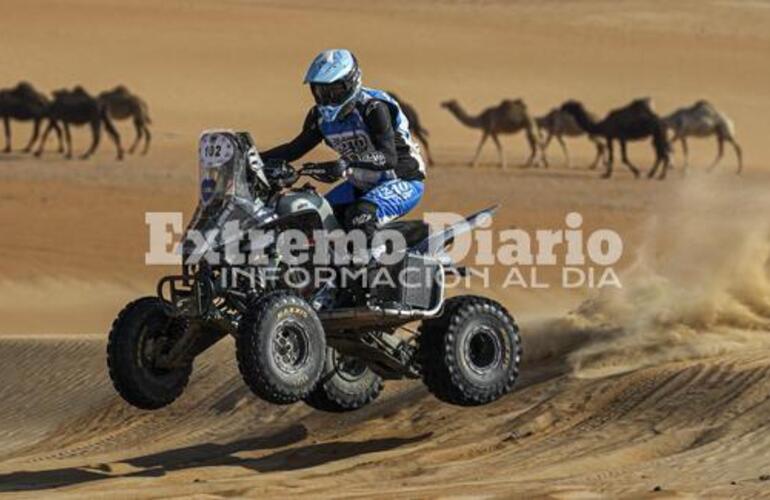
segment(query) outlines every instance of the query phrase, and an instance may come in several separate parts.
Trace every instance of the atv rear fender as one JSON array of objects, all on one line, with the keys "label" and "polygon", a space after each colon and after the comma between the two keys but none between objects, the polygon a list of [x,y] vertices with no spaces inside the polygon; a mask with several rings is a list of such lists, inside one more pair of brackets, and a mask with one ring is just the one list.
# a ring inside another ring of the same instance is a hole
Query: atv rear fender
[{"label": "atv rear fender", "polygon": [[449,258],[443,251],[449,245],[453,242],[455,237],[469,232],[489,218],[497,211],[500,205],[495,205],[470,215],[461,221],[451,225],[442,230],[432,234],[411,249],[418,253],[436,258],[442,261],[443,265],[451,265],[451,262],[443,262]]}]

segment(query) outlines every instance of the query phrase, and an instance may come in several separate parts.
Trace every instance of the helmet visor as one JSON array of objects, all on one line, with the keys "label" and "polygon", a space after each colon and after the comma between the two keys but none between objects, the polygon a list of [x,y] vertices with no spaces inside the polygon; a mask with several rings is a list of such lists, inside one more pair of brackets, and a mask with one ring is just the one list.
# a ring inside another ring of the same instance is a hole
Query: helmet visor
[{"label": "helmet visor", "polygon": [[317,104],[325,106],[338,106],[346,102],[354,90],[347,82],[341,81],[328,84],[321,84],[315,83],[311,84],[311,90]]}]

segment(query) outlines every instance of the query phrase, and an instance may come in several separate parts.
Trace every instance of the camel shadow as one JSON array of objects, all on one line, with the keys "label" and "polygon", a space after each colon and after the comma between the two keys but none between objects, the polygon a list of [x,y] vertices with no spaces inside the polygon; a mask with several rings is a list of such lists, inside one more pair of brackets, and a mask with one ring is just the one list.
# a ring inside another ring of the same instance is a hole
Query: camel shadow
[{"label": "camel shadow", "polygon": [[110,465],[72,467],[40,471],[20,471],[0,475],[0,492],[43,490],[120,477],[161,477],[172,471],[217,466],[241,466],[260,472],[288,471],[313,467],[363,454],[389,450],[427,439],[431,433],[405,438],[389,438],[358,441],[337,441],[289,448],[258,458],[244,458],[236,456],[237,453],[279,448],[298,443],[309,436],[304,425],[294,425],[271,435],[243,439],[224,444],[207,443],[140,456],[123,461],[142,470],[121,474],[110,474]]}]

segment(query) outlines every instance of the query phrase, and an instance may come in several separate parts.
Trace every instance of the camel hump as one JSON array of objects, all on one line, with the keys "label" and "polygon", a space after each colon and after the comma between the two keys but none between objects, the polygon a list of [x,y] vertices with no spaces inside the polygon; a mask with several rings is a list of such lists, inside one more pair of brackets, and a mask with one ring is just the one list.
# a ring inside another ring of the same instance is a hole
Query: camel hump
[{"label": "camel hump", "polygon": [[562,104],[558,109],[561,111],[566,111],[580,109],[585,109],[585,108],[581,101],[574,99],[570,99],[562,103]]},{"label": "camel hump", "polygon": [[132,97],[131,93],[125,85],[119,84],[112,89],[104,91],[99,94],[99,97],[111,97],[123,99],[127,99]]},{"label": "camel hump", "polygon": [[654,106],[652,98],[648,96],[644,96],[633,100],[630,107],[638,107],[646,109],[652,110]]},{"label": "camel hump", "polygon": [[18,82],[15,88],[15,90],[23,92],[34,92],[34,88],[30,82],[26,81],[23,80]]},{"label": "camel hump", "polygon": [[9,93],[21,99],[28,100],[39,100],[39,94],[35,89],[29,82],[25,81],[21,81],[16,84],[16,86],[9,90]]},{"label": "camel hump", "polygon": [[518,98],[514,99],[504,99],[501,103],[501,105],[512,106],[517,106],[526,107],[525,103],[524,102],[521,98]]},{"label": "camel hump", "polygon": [[499,107],[507,112],[526,112],[526,105],[522,99],[504,99],[501,103]]},{"label": "camel hump", "polygon": [[702,99],[700,99],[694,103],[693,108],[693,109],[700,110],[715,110],[715,108],[708,100]]}]

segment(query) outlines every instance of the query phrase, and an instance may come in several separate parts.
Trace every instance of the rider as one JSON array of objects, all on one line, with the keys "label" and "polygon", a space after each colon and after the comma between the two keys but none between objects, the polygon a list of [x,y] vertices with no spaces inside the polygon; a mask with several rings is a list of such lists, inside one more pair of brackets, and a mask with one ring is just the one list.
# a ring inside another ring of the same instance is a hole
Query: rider
[{"label": "rider", "polygon": [[291,141],[261,153],[263,160],[295,161],[323,141],[340,155],[340,160],[322,163],[328,175],[327,180],[333,182],[344,177],[345,181],[331,190],[326,196],[346,230],[361,229],[370,237],[380,225],[404,215],[415,207],[423,196],[425,173],[424,162],[408,128],[408,122],[397,101],[383,91],[362,87],[360,70],[355,55],[344,49],[322,51],[312,62],[303,81],[309,85],[316,104],[309,112],[299,135]]}]

